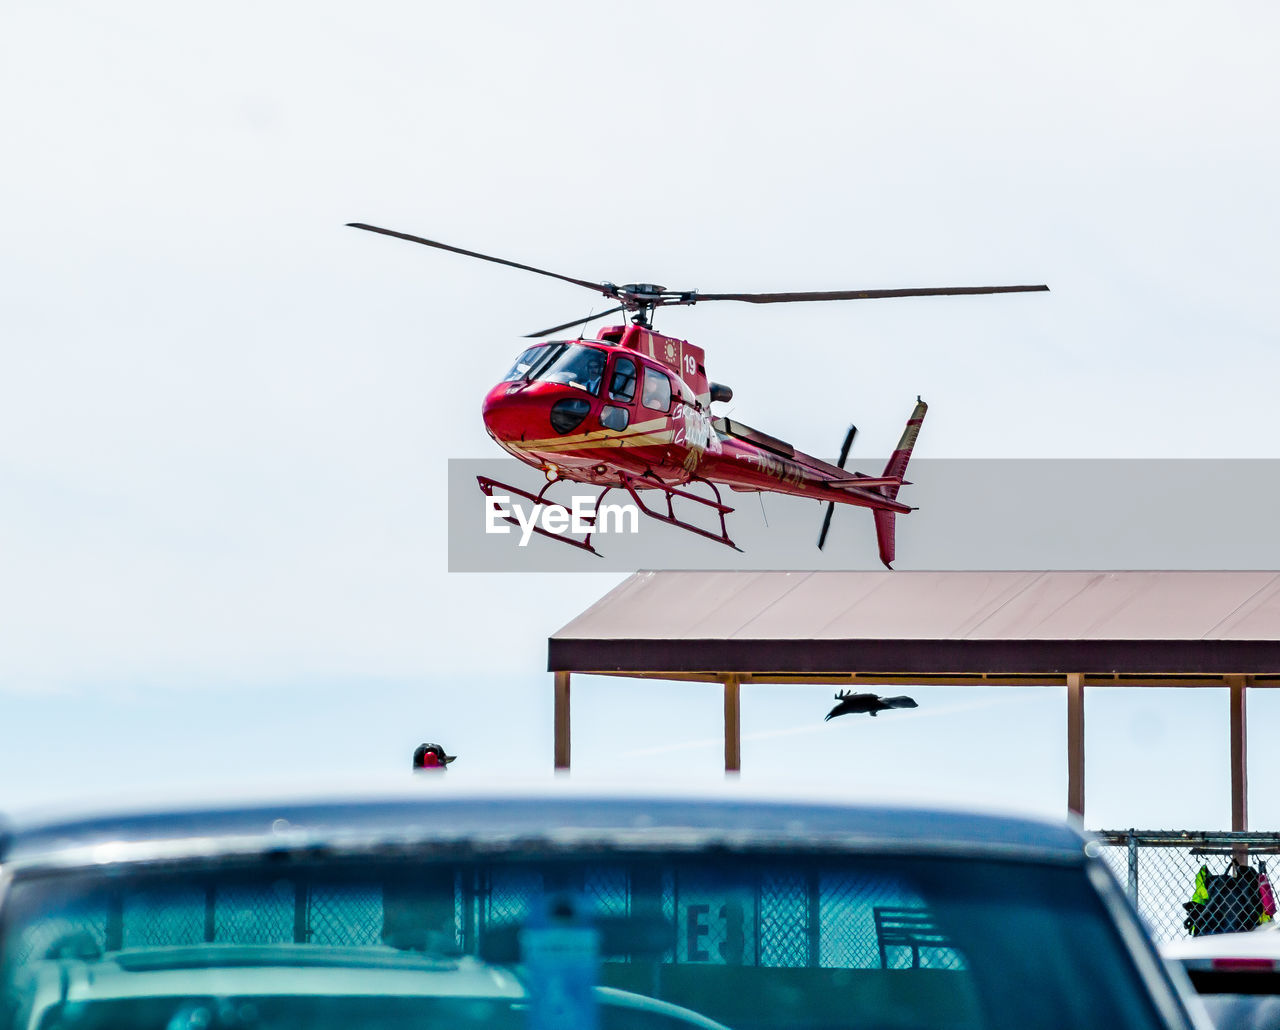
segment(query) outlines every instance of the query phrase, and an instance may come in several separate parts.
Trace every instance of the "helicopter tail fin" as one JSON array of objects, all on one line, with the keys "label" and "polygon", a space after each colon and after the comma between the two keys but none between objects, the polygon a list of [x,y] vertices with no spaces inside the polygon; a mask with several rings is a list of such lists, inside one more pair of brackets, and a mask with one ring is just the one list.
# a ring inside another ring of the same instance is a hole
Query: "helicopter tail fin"
[{"label": "helicopter tail fin", "polygon": [[[908,421],[898,445],[885,466],[883,477],[901,481],[904,475],[927,410],[927,404],[918,397],[916,405]],[[880,559],[887,568],[891,568],[895,557],[895,511],[876,508],[873,513]],[[900,488],[900,483],[879,486],[879,491],[890,499],[895,499]]]},{"label": "helicopter tail fin", "polygon": [[[897,447],[888,460],[883,474],[885,478],[891,477],[901,480],[904,475],[928,407],[918,396],[916,405],[906,425]],[[897,497],[899,485],[881,486],[880,491],[892,499]]]}]

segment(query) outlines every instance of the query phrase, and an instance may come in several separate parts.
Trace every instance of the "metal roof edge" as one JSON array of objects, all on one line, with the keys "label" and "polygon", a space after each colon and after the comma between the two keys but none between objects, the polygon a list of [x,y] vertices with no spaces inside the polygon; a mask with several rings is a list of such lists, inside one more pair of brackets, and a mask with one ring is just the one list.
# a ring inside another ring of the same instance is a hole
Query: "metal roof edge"
[{"label": "metal roof edge", "polygon": [[848,639],[730,638],[699,639],[552,639],[548,643],[548,670],[554,672],[643,673],[734,673],[847,674],[852,672],[935,675],[983,673],[1004,674],[1271,675],[1280,674],[1280,640],[1193,639],[1081,639],[1067,640],[938,638]]}]

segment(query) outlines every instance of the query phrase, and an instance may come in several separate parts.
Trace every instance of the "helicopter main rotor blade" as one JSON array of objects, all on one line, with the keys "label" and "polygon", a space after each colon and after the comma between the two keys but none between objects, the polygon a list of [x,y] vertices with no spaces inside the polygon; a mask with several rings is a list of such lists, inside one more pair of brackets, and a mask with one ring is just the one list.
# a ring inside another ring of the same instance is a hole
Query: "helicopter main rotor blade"
[{"label": "helicopter main rotor blade", "polygon": [[504,265],[554,278],[581,286],[606,296],[617,297],[617,289],[610,284],[594,283],[508,260],[471,251],[412,235],[363,223],[347,223],[348,227],[352,227],[398,238],[466,256]]},{"label": "helicopter main rotor blade", "polygon": [[579,326],[612,314],[626,310],[625,306],[619,306],[601,312],[590,315],[584,318],[569,322],[534,333],[526,334],[524,338],[539,338],[562,330]]},{"label": "helicopter main rotor blade", "polygon": [[984,294],[1042,291],[1048,291],[1048,285],[1040,285],[892,289],[767,293],[698,293],[696,297],[698,304],[706,301],[727,300],[761,304],[774,303],[927,296]]}]

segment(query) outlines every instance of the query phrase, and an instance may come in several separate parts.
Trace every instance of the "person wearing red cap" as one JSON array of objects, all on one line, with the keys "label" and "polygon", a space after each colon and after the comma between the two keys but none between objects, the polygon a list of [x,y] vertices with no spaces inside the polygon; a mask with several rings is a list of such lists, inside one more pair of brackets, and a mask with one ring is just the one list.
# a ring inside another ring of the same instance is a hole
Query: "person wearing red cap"
[{"label": "person wearing red cap", "polygon": [[415,749],[413,757],[413,767],[414,771],[429,770],[444,770],[448,764],[454,761],[457,757],[448,755],[439,744],[431,743],[422,743]]}]

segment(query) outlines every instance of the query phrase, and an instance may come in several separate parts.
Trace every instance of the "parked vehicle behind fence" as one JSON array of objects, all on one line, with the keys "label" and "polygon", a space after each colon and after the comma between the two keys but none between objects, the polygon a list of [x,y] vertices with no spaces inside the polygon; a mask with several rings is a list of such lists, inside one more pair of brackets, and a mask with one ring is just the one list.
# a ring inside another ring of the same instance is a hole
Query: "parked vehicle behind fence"
[{"label": "parked vehicle behind fence", "polygon": [[578,1028],[610,1030],[888,1028],[1190,1030],[1200,1025],[1090,843],[1069,827],[1023,819],[930,811],[721,799],[624,799],[584,796],[507,797],[426,790],[414,797],[183,810],[18,827],[0,847],[0,961],[4,987],[0,1027],[16,1030],[326,1030],[330,1027]]},{"label": "parked vehicle behind fence", "polygon": [[1252,932],[1217,934],[1164,944],[1161,949],[1166,958],[1182,968],[1201,997],[1217,1030],[1280,1030],[1280,931],[1274,921]]}]

